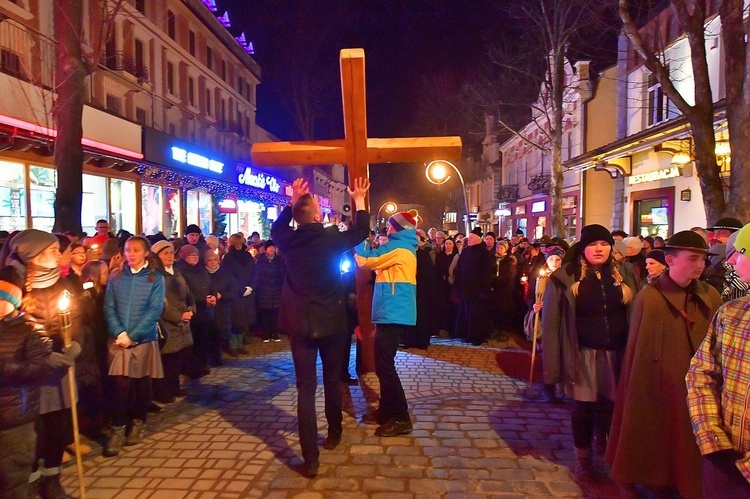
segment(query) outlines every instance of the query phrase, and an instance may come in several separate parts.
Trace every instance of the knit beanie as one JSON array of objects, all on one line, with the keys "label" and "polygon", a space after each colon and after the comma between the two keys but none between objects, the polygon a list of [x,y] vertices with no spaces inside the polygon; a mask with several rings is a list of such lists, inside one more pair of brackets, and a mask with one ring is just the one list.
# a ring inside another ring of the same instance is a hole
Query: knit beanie
[{"label": "knit beanie", "polygon": [[665,252],[659,249],[654,249],[647,253],[645,259],[652,259],[660,263],[665,266],[667,265],[665,258]]},{"label": "knit beanie", "polygon": [[750,257],[750,223],[738,231],[736,238],[733,245],[735,250],[740,253],[746,256]]},{"label": "knit beanie", "polygon": [[206,243],[210,248],[214,249],[218,247],[219,245],[219,238],[213,235],[209,235],[204,238]]},{"label": "knit beanie", "polygon": [[620,253],[623,257],[627,256],[627,248],[626,244],[622,241],[615,241],[614,244],[614,249]]},{"label": "knit beanie", "polygon": [[579,251],[582,252],[585,247],[594,242],[599,241],[604,241],[613,246],[614,244],[614,240],[609,230],[598,224],[591,224],[582,228],[581,233],[581,237],[578,245]]},{"label": "knit beanie", "polygon": [[565,253],[565,252],[562,248],[556,247],[552,247],[545,253],[545,257],[548,258],[552,256],[557,256],[564,257]]},{"label": "knit beanie", "polygon": [[199,256],[199,250],[195,246],[188,244],[181,246],[179,253],[179,259],[183,260],[190,256]]},{"label": "knit beanie", "polygon": [[195,224],[191,224],[186,227],[185,234],[186,235],[193,233],[201,234],[202,232],[200,228]]},{"label": "knit beanie", "polygon": [[27,229],[17,234],[12,240],[10,248],[12,252],[16,254],[23,264],[28,264],[34,258],[40,254],[50,246],[59,241],[56,236],[47,232],[35,229]]},{"label": "knit beanie", "polygon": [[155,256],[156,255],[157,255],[162,251],[168,248],[172,248],[174,250],[173,244],[168,241],[164,240],[160,240],[155,243],[151,246],[151,250]]},{"label": "knit beanie", "polygon": [[[0,313],[4,316],[16,309],[20,308],[21,304],[23,283],[21,281],[20,275],[10,267],[6,267],[0,270]],[[7,302],[12,308],[6,306],[1,302]]]},{"label": "knit beanie", "polygon": [[391,216],[388,220],[388,224],[393,227],[398,231],[410,229],[416,229],[416,220],[414,215],[410,212],[399,212]]}]

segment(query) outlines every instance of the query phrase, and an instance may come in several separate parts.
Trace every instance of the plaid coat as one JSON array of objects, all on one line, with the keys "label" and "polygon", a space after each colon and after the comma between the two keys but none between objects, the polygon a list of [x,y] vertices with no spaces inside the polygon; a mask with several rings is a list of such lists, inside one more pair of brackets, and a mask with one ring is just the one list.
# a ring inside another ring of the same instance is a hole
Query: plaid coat
[{"label": "plaid coat", "polygon": [[711,323],[708,335],[700,346],[691,362],[686,378],[688,392],[687,400],[694,433],[702,456],[721,450],[733,449],[743,453],[743,458],[736,462],[737,467],[750,482],[750,415],[748,408],[750,392],[750,300],[747,296],[724,304],[716,313]]}]

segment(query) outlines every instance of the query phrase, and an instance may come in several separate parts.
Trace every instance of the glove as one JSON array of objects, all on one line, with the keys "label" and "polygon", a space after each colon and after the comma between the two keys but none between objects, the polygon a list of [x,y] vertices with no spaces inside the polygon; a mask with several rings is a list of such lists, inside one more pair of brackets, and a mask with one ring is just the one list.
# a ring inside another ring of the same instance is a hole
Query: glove
[{"label": "glove", "polygon": [[246,285],[245,290],[242,296],[242,297],[246,297],[250,295],[252,292],[253,290],[254,289]]},{"label": "glove", "polygon": [[81,347],[78,342],[72,341],[69,346],[63,348],[63,354],[72,361],[80,355],[81,351]]},{"label": "glove", "polygon": [[63,354],[56,352],[52,352],[46,363],[48,366],[54,369],[66,369],[72,367],[74,363],[74,359],[70,358]]}]

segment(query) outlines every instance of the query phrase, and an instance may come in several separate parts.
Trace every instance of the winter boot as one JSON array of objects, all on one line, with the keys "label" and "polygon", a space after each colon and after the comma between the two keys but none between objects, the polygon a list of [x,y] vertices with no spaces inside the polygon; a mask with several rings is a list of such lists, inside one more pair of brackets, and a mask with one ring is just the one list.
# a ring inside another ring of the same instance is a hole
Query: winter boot
[{"label": "winter boot", "polygon": [[131,446],[139,444],[143,439],[145,435],[145,421],[136,419],[133,422],[133,426],[130,433],[125,440],[124,445],[127,446]]},{"label": "winter boot", "polygon": [[583,481],[592,481],[595,477],[595,473],[593,463],[593,454],[590,448],[583,449],[579,448],[575,448],[575,473],[576,479]]},{"label": "winter boot", "polygon": [[125,425],[121,426],[113,426],[111,435],[108,440],[103,451],[103,455],[107,457],[111,457],[116,456],[120,453],[122,447],[125,439]]},{"label": "winter boot", "polygon": [[53,474],[55,475],[42,476],[39,481],[38,495],[44,499],[66,499],[69,497],[65,492],[60,483],[60,474]]}]

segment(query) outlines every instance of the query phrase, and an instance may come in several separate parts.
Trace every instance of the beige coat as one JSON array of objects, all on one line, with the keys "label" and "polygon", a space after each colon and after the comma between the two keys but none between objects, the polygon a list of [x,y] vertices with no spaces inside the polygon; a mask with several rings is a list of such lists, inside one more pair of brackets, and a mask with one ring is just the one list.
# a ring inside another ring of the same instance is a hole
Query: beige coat
[{"label": "beige coat", "polygon": [[656,281],[643,289],[635,298],[630,319],[629,338],[619,384],[606,459],[612,464],[612,478],[621,483],[632,483],[677,488],[682,497],[702,497],[702,460],[693,434],[686,401],[687,392],[685,378],[692,357],[706,335],[711,318],[722,302],[719,293],[707,284],[697,281],[692,284],[692,292],[686,307],[686,292],[665,273]]}]

